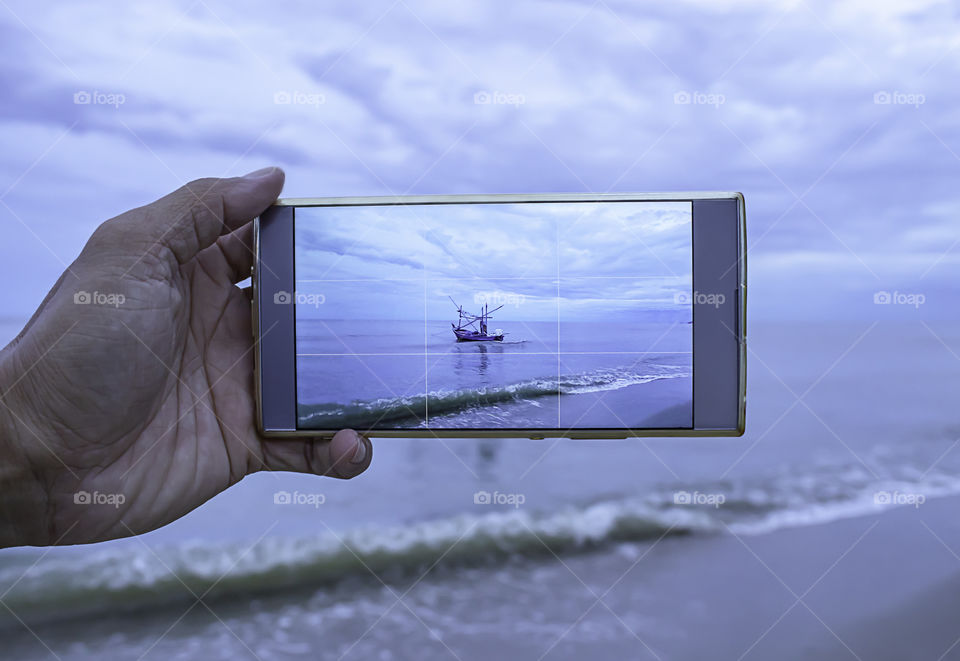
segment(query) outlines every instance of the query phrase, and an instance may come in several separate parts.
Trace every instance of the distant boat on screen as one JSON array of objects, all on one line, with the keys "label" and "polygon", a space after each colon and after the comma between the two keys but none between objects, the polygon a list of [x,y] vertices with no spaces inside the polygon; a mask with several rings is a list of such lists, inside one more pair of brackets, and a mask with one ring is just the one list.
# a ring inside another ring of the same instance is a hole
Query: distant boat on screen
[{"label": "distant boat on screen", "polygon": [[481,310],[481,315],[474,315],[464,311],[462,306],[458,305],[452,298],[448,296],[457,308],[459,318],[456,324],[450,322],[457,342],[503,341],[504,335],[502,329],[495,329],[491,334],[488,329],[488,321],[492,318],[491,314],[504,306],[502,305],[492,310],[489,309],[489,304],[485,303]]}]

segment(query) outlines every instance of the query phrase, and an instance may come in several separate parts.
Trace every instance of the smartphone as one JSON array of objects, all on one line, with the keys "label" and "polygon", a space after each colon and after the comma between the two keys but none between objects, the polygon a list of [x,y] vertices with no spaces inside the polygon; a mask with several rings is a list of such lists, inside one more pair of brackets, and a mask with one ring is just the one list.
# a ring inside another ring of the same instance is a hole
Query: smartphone
[{"label": "smartphone", "polygon": [[263,435],[327,437],[346,427],[377,437],[525,437],[622,438],[634,436],[739,436],[745,428],[746,279],[744,198],[740,193],[467,195],[282,199],[256,219],[252,301],[257,415]]}]

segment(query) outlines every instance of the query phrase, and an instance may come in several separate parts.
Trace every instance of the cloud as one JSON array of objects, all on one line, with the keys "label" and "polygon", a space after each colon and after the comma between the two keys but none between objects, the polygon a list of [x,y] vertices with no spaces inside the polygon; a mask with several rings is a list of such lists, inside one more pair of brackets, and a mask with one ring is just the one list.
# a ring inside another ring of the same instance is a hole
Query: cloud
[{"label": "cloud", "polygon": [[[945,2],[881,6],[859,2],[681,2],[653,7],[620,0],[599,3],[538,1],[507,6],[426,1],[381,5],[341,2],[278,12],[253,3],[170,3],[97,7],[40,4],[11,1],[0,23],[5,58],[0,59],[3,202],[0,215],[12,241],[5,241],[0,276],[29,283],[7,300],[7,314],[26,317],[98,221],[136,204],[143,204],[193,177],[237,173],[275,162],[289,171],[285,195],[666,190],[741,190],[747,198],[751,256],[764,269],[751,268],[751,277],[785,282],[808,275],[791,254],[824,254],[820,272],[846,273],[851,263],[864,292],[879,284],[919,282],[945,290],[960,277],[956,258],[941,255],[953,244],[960,142],[956,9]],[[120,107],[73,104],[78,89],[126,95]],[[849,294],[835,292],[799,300],[794,305],[825,314]],[[438,260],[452,266],[464,251],[447,237],[435,236]],[[782,307],[772,298],[754,296],[753,311],[773,314]],[[291,103],[277,103],[277,93],[290,95]]]},{"label": "cloud", "polygon": [[[382,318],[421,318],[424,305],[441,305],[432,309],[449,313],[447,298],[499,305],[504,300],[524,299],[519,319],[556,319],[558,297],[576,304],[580,319],[605,317],[614,312],[678,308],[673,294],[690,289],[691,207],[689,202],[613,202],[609,203],[555,203],[333,207],[300,208],[296,213],[296,266],[298,291],[320,290],[331,301],[315,314],[339,319],[380,314]],[[349,283],[351,295],[333,296]],[[391,291],[384,301],[384,289]]]}]

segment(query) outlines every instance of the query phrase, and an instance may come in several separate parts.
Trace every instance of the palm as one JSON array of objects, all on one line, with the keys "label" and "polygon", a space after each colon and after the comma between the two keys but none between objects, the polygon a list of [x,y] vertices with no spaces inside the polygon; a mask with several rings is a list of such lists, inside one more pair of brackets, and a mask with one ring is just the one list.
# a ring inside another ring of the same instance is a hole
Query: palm
[{"label": "palm", "polygon": [[[252,365],[249,300],[231,282],[231,269],[217,244],[200,252],[191,262],[175,268],[161,262],[136,278],[121,278],[110,294],[122,294],[124,303],[116,307],[78,306],[79,317],[60,316],[44,334],[62,338],[35,368],[40,381],[58,384],[43,401],[71,403],[68,431],[51,440],[51,449],[65,464],[50,492],[54,534],[67,538],[114,537],[156,528],[175,519],[243,477],[256,453],[251,386]],[[76,508],[76,494],[84,492],[104,498],[116,493],[124,496],[122,504],[103,503]],[[41,411],[42,419],[63,416],[63,411]],[[56,297],[72,301],[73,291],[60,291]],[[123,264],[138,258],[132,254],[121,260]]]},{"label": "palm", "polygon": [[[283,177],[244,187],[244,180],[214,180],[204,201],[187,187],[151,205],[127,213],[103,225],[48,297],[14,346],[13,356],[22,375],[14,383],[18,428],[29,431],[20,436],[37,482],[32,488],[43,492],[46,543],[93,541],[144,532],[173,521],[255,470],[295,470],[349,478],[365,469],[371,457],[365,452],[351,465],[360,442],[354,434],[337,434],[332,442],[294,440],[264,442],[256,432],[252,386],[253,347],[249,299],[235,284],[248,274],[252,261],[250,220],[277,196]],[[77,294],[95,299],[78,305]],[[221,235],[223,225],[237,230]]]}]

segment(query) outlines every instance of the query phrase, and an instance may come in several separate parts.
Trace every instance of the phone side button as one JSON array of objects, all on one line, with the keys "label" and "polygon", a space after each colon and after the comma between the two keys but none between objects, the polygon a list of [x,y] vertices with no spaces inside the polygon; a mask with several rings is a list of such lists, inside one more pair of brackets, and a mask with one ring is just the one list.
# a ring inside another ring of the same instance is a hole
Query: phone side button
[{"label": "phone side button", "polygon": [[251,333],[254,341],[258,340],[258,327],[259,325],[257,315],[258,311],[255,302],[256,291],[253,291],[250,303],[251,317]]}]

